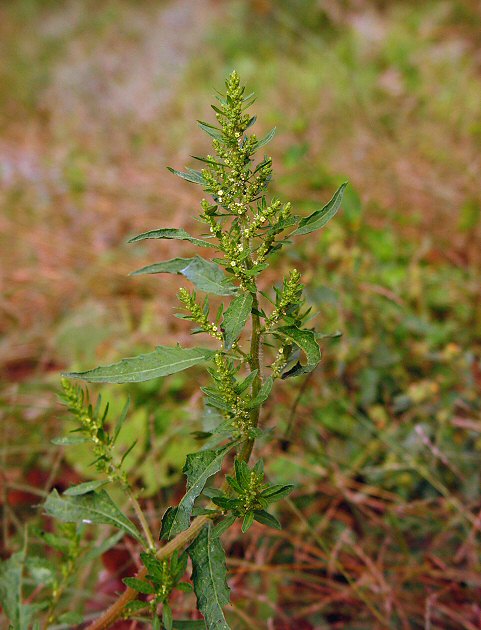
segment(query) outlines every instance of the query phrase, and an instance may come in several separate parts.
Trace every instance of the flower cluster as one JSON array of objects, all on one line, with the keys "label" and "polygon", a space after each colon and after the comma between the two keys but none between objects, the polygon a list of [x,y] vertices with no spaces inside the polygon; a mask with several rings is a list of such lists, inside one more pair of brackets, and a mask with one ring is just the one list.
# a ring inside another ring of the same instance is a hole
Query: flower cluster
[{"label": "flower cluster", "polygon": [[208,402],[218,407],[237,435],[244,437],[249,434],[250,424],[250,412],[248,408],[248,402],[241,397],[242,389],[237,382],[235,376],[235,371],[231,361],[226,358],[223,354],[217,353],[214,358],[214,362],[215,368],[210,372],[216,385],[216,388],[204,388],[203,390],[207,395]]},{"label": "flower cluster", "polygon": [[[229,495],[225,494],[213,497],[212,501],[221,508],[224,514],[231,513],[224,523],[230,524],[239,517],[243,518],[242,531],[247,531],[255,520],[263,524],[280,529],[280,525],[277,519],[266,510],[269,504],[273,503],[287,496],[293,489],[293,485],[273,485],[264,482],[264,474],[263,463],[260,459],[251,470],[244,461],[236,459],[234,463],[235,469],[235,477],[227,475],[226,479],[232,491]],[[232,498],[232,492],[236,494],[236,498]],[[223,529],[222,522],[219,529]]]},{"label": "flower cluster", "polygon": [[270,331],[273,327],[282,317],[286,315],[291,307],[298,308],[300,303],[303,287],[300,281],[301,275],[295,268],[289,272],[288,277],[284,279],[282,290],[277,292],[276,301],[276,305],[270,316],[265,319],[265,330]]},{"label": "flower cluster", "polygon": [[61,379],[62,393],[61,398],[80,425],[79,431],[92,442],[92,450],[96,458],[95,463],[97,470],[106,474],[111,481],[119,481],[123,486],[127,483],[125,474],[113,460],[113,446],[115,440],[111,438],[105,427],[105,423],[108,411],[108,403],[101,413],[101,397],[99,396],[95,409],[91,404],[81,388],[73,385],[66,379]]},{"label": "flower cluster", "polygon": [[218,327],[215,323],[209,321],[208,314],[208,303],[205,303],[204,307],[202,307],[197,303],[195,290],[191,293],[184,288],[181,288],[178,293],[178,297],[180,301],[184,306],[186,310],[190,312],[191,315],[183,316],[183,318],[191,320],[198,324],[202,332],[206,332],[213,337],[221,341],[224,339]]}]

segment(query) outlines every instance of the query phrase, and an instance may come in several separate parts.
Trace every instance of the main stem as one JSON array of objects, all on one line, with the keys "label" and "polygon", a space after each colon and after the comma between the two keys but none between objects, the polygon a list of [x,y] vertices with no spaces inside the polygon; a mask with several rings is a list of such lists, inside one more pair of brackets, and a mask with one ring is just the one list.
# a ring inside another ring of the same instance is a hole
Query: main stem
[{"label": "main stem", "polygon": [[[257,375],[252,384],[252,399],[256,397],[261,387],[262,381],[260,366],[260,354],[261,328],[259,315],[257,313],[259,309],[257,290],[253,293],[252,320],[252,327],[251,344],[249,358],[249,364],[251,372],[257,370]],[[255,438],[251,438],[246,440],[239,454],[238,458],[243,461],[248,462],[254,446]],[[258,425],[261,407],[259,406],[252,410],[250,414],[250,427],[255,429]]]},{"label": "main stem", "polygon": [[[260,367],[261,327],[259,318],[257,314],[259,306],[256,290],[253,295],[252,331],[249,358],[249,366],[251,371],[257,370],[257,375],[253,382],[251,391],[253,399],[258,393],[262,383]],[[168,558],[177,550],[185,547],[194,540],[210,519],[206,516],[201,516],[194,519],[188,529],[182,532],[156,552],[156,556],[159,560]],[[137,597],[138,593],[135,589],[128,587],[120,597],[97,619],[88,626],[86,630],[105,630],[120,617],[126,606]],[[244,443],[238,456],[240,460],[248,462],[252,452],[255,440],[254,438],[249,438]],[[260,406],[250,412],[250,425],[253,429],[259,424]],[[135,576],[139,579],[143,579],[147,575],[147,570],[144,566]]]}]

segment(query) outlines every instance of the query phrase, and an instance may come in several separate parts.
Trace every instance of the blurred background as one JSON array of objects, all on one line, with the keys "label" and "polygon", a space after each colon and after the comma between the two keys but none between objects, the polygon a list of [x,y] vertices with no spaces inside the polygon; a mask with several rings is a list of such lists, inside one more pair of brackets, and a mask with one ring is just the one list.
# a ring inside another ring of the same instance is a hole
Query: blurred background
[{"label": "blurred background", "polygon": [[[127,275],[142,265],[189,253],[188,245],[171,242],[125,245],[130,236],[157,227],[183,227],[198,234],[199,189],[171,175],[165,168],[192,165],[189,156],[208,153],[210,140],[197,128],[196,119],[213,121],[210,106],[232,68],[256,95],[257,135],[277,126],[277,136],[268,148],[275,162],[272,192],[306,214],[324,204],[343,180],[351,182],[341,212],[319,236],[305,238],[273,268],[272,279],[294,265],[302,271],[309,301],[319,313],[316,326],[327,332],[341,330],[342,338],[323,344],[324,363],[307,381],[277,387],[267,413],[273,439],[260,447],[271,480],[295,480],[294,505],[281,507],[282,533],[255,526],[239,543],[236,529],[226,536],[232,573],[233,628],[480,628],[481,298],[480,284],[481,6],[478,0],[250,0],[104,0],[3,0],[0,4],[0,251],[0,372],[2,557],[22,547],[26,529],[45,522],[37,506],[48,489],[95,477],[88,453],[51,446],[50,440],[72,428],[56,398],[62,369],[88,369],[175,340],[190,344],[188,324],[173,317],[180,280],[164,276],[132,278]],[[134,386],[96,388],[119,411],[130,393],[133,411],[122,435],[125,449],[135,435],[140,441],[128,459],[155,522],[184,491],[181,470],[187,453],[199,447],[191,432],[203,427],[196,373]],[[130,553],[120,544],[85,576],[77,606],[87,612],[104,607],[129,568]]]}]

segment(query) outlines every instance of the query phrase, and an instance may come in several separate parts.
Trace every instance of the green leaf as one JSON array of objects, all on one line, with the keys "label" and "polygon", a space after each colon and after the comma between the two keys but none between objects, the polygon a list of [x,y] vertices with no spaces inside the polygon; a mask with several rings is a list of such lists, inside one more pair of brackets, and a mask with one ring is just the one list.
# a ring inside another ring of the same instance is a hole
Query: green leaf
[{"label": "green leaf", "polygon": [[255,146],[255,150],[257,150],[262,147],[269,143],[274,137],[276,133],[276,127],[274,127],[271,131],[267,133],[264,137],[256,142]]},{"label": "green leaf", "polygon": [[73,445],[85,443],[90,441],[89,438],[82,436],[62,436],[51,439],[51,443],[60,446]]},{"label": "green leaf", "polygon": [[222,608],[229,603],[230,593],[226,580],[227,572],[225,554],[219,538],[213,535],[212,527],[206,526],[187,550],[192,561],[193,568],[192,579],[199,609],[205,619],[207,630],[229,630]]},{"label": "green leaf", "polygon": [[246,462],[241,460],[236,459],[234,463],[236,478],[237,480],[244,489],[249,489],[251,480],[251,472]]},{"label": "green leaf", "polygon": [[122,580],[125,585],[135,590],[140,593],[145,594],[151,594],[155,593],[155,589],[152,584],[149,583],[134,577],[127,577]]},{"label": "green leaf", "polygon": [[56,490],[53,490],[46,499],[44,506],[47,513],[61,521],[67,522],[108,524],[124,531],[143,544],[144,540],[134,525],[118,508],[107,493],[103,489],[99,492],[92,492],[79,496],[60,496]]},{"label": "green leaf", "polygon": [[153,274],[164,273],[181,274],[184,269],[195,259],[193,258],[175,258],[167,261],[151,264],[133,272],[129,275],[136,276],[134,275]]},{"label": "green leaf", "polygon": [[243,520],[242,527],[241,526],[242,533],[246,533],[253,523],[254,521],[254,512],[251,511],[246,514],[245,515]]},{"label": "green leaf", "polygon": [[231,349],[232,345],[238,338],[243,329],[250,314],[253,302],[253,296],[249,293],[243,293],[234,299],[229,306],[224,314],[223,323],[225,346],[227,350]]},{"label": "green leaf", "polygon": [[175,513],[171,519],[170,526],[168,530],[164,532],[164,539],[169,539],[188,528],[195,499],[201,494],[206,482],[208,478],[220,471],[224,457],[228,451],[232,448],[232,443],[220,449],[201,451],[188,455],[186,461],[183,471],[187,478],[187,486],[186,493],[175,509]]},{"label": "green leaf", "polygon": [[200,257],[196,257],[180,272],[187,278],[199,289],[207,293],[211,293],[215,295],[225,296],[232,295],[237,292],[237,288],[226,276],[218,264],[204,259]]},{"label": "green leaf", "polygon": [[202,348],[183,348],[179,346],[172,347],[166,346],[159,346],[153,352],[126,359],[111,365],[99,367],[83,372],[74,372],[63,375],[69,378],[78,378],[90,382],[120,383],[135,382],[141,382],[168,375],[190,368],[213,356],[215,352],[211,350]]},{"label": "green leaf", "polygon": [[233,525],[237,519],[236,515],[231,514],[219,522],[213,529],[213,537],[218,537],[225,531]]},{"label": "green leaf", "polygon": [[264,525],[278,529],[282,529],[282,527],[278,520],[274,516],[267,512],[263,510],[255,510],[254,513],[254,519]]},{"label": "green leaf", "polygon": [[153,555],[145,552],[141,552],[140,555],[142,562],[147,569],[149,573],[154,579],[153,581],[162,581],[163,577],[163,567],[162,562]]},{"label": "green leaf", "polygon": [[301,235],[308,234],[325,226],[331,218],[333,218],[339,209],[341,204],[344,191],[348,182],[344,182],[335,193],[330,201],[321,209],[316,211],[307,217],[300,219],[299,226],[291,235]]},{"label": "green leaf", "polygon": [[162,229],[151,230],[131,238],[127,243],[132,243],[148,239],[171,239],[187,241],[195,245],[202,247],[215,248],[216,245],[205,240],[193,237],[183,229],[169,228],[160,228]]},{"label": "green leaf", "polygon": [[293,485],[271,485],[262,492],[260,496],[264,499],[269,503],[273,502],[278,501],[287,496],[291,493],[294,487]]},{"label": "green leaf", "polygon": [[189,593],[193,591],[193,585],[187,582],[181,582],[176,585],[176,587],[177,589],[183,592]]},{"label": "green leaf", "polygon": [[190,168],[186,168],[186,172],[179,171],[170,167],[166,167],[170,172],[176,175],[189,182],[204,185],[204,180],[200,172]]},{"label": "green leaf", "polygon": [[273,378],[269,376],[264,382],[255,398],[251,400],[248,406],[249,409],[255,408],[261,405],[266,401],[270,394],[273,386]]},{"label": "green leaf", "polygon": [[287,339],[300,348],[305,353],[307,360],[306,366],[297,365],[291,370],[283,375],[283,379],[289,376],[295,376],[310,372],[317,366],[321,359],[321,354],[320,349],[316,341],[316,335],[314,331],[304,329],[300,329],[294,326],[284,326],[276,329],[276,333],[281,333],[283,337]]},{"label": "green leaf", "polygon": [[25,551],[15,553],[7,560],[0,562],[0,602],[4,613],[11,623],[11,627],[17,630],[28,630],[32,620],[32,616],[37,607],[23,603],[22,596],[23,571],[25,560]]},{"label": "green leaf", "polygon": [[162,620],[165,630],[172,630],[173,626],[173,620],[172,611],[168,603],[164,603],[163,605],[162,616]]},{"label": "green leaf", "polygon": [[131,275],[166,273],[180,274],[190,280],[196,287],[205,292],[223,296],[233,295],[238,289],[223,272],[219,265],[214,262],[206,260],[198,256],[191,258],[175,258],[170,260],[157,263],[144,267],[132,273]]},{"label": "green leaf", "polygon": [[201,630],[206,628],[205,621],[201,620],[173,620],[173,630]]},{"label": "green leaf", "polygon": [[108,484],[110,480],[95,480],[78,484],[70,487],[64,491],[63,496],[80,496],[94,491],[103,486]]},{"label": "green leaf", "polygon": [[125,421],[127,417],[128,410],[130,405],[130,396],[128,396],[125,404],[122,410],[119,418],[115,426],[112,439],[112,444],[116,444],[115,443]]},{"label": "green leaf", "polygon": [[221,130],[207,123],[198,120],[198,124],[201,129],[211,137],[217,140],[221,140],[223,139],[223,135]]}]

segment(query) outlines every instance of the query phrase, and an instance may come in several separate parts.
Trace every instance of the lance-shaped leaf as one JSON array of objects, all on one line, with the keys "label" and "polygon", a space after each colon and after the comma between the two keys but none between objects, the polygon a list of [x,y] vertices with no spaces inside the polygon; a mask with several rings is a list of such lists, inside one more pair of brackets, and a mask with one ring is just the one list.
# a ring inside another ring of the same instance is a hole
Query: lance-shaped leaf
[{"label": "lance-shaped leaf", "polygon": [[128,242],[131,243],[148,239],[171,239],[187,241],[195,245],[203,247],[216,248],[215,244],[202,239],[198,239],[187,233],[184,229],[168,228],[160,228],[162,229],[151,230],[131,238]]},{"label": "lance-shaped leaf", "polygon": [[181,274],[184,268],[185,269],[195,258],[183,258],[179,257],[172,259],[152,264],[144,267],[131,273],[130,275],[136,275],[153,274],[164,273]]},{"label": "lance-shaped leaf", "polygon": [[276,132],[276,128],[274,127],[271,131],[266,134],[263,138],[257,141],[255,145],[255,149],[257,150],[262,147],[269,143],[274,137]]},{"label": "lance-shaped leaf", "polygon": [[132,275],[163,273],[173,273],[182,275],[187,278],[199,289],[207,293],[224,296],[232,295],[236,293],[238,289],[223,272],[219,265],[212,261],[206,260],[198,256],[191,258],[177,258],[153,264],[136,271]]},{"label": "lance-shaped leaf", "polygon": [[186,168],[186,172],[179,171],[170,167],[166,167],[169,171],[187,181],[198,184],[202,185],[205,183],[201,173],[200,172],[190,168]]},{"label": "lance-shaped leaf", "polygon": [[186,268],[180,272],[186,277],[198,288],[204,292],[222,296],[232,295],[237,292],[237,288],[225,275],[219,265],[214,262],[206,260],[200,257],[195,257]]},{"label": "lance-shaped leaf", "polygon": [[136,527],[118,508],[107,493],[103,490],[96,492],[92,492],[78,496],[60,496],[55,489],[48,496],[44,504],[47,514],[65,522],[108,524],[124,531],[143,544],[145,544],[143,539]]},{"label": "lance-shaped leaf", "polygon": [[225,346],[228,351],[231,348],[233,343],[237,340],[244,327],[251,312],[253,301],[253,296],[249,293],[243,293],[234,299],[229,306],[224,314],[223,323]]},{"label": "lance-shaped leaf", "polygon": [[315,332],[310,330],[300,329],[294,326],[284,326],[276,329],[276,333],[280,333],[285,338],[300,348],[304,353],[307,359],[307,363],[303,366],[299,363],[287,373],[283,374],[283,378],[290,376],[296,376],[310,372],[317,366],[321,359],[321,354],[320,349],[316,341],[316,336]]},{"label": "lance-shaped leaf", "polygon": [[206,526],[187,550],[193,564],[192,578],[199,608],[205,619],[207,630],[229,630],[222,608],[230,602],[230,592],[226,580],[227,573],[225,555],[220,539],[213,534],[212,526]]},{"label": "lance-shaped leaf", "polygon": [[308,234],[325,226],[331,218],[333,218],[339,209],[341,204],[344,191],[347,185],[347,181],[341,185],[332,198],[322,209],[316,211],[307,217],[300,219],[299,226],[291,235],[301,235]]},{"label": "lance-shaped leaf", "polygon": [[69,378],[78,378],[90,382],[118,383],[137,382],[147,381],[155,378],[172,374],[192,367],[211,357],[216,352],[203,348],[183,348],[179,346],[172,347],[166,346],[158,346],[154,352],[125,359],[117,363],[82,372],[75,372],[63,374]]},{"label": "lance-shaped leaf", "polygon": [[162,527],[162,538],[167,540],[188,528],[195,500],[201,493],[208,478],[220,471],[224,457],[233,445],[230,444],[220,449],[201,451],[188,455],[186,461],[183,471],[187,478],[187,484],[186,493],[177,506],[169,513],[169,517],[166,520],[166,527]]}]

